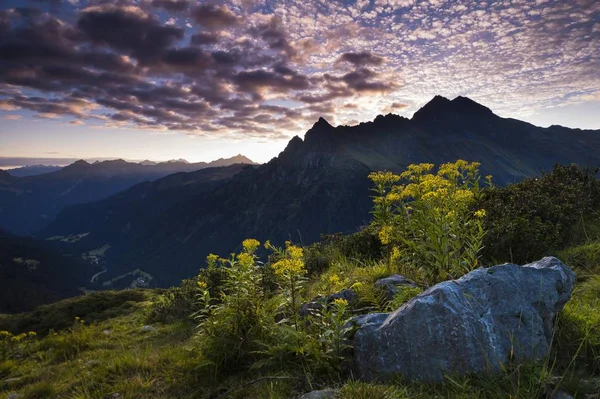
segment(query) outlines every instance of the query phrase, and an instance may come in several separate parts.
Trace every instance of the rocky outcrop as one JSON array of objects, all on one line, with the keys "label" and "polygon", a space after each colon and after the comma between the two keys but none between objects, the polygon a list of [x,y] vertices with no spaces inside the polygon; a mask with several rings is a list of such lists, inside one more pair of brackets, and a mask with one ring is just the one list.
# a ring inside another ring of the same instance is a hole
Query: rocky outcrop
[{"label": "rocky outcrop", "polygon": [[458,280],[448,281],[435,285],[390,314],[380,313],[358,317],[354,320],[358,327],[353,339],[355,369],[361,378],[367,380],[386,380],[396,376],[428,382],[441,381],[446,374],[461,375],[473,373],[491,373],[500,371],[504,365],[543,358],[547,354],[552,333],[554,315],[562,309],[570,297],[575,279],[574,273],[556,258],[547,257],[539,261],[523,266],[508,264],[472,271]]},{"label": "rocky outcrop", "polygon": [[388,277],[379,280],[374,283],[374,287],[384,293],[387,299],[391,301],[401,290],[405,286],[413,287],[417,287],[416,283],[411,280],[406,278],[401,275],[395,274]]}]

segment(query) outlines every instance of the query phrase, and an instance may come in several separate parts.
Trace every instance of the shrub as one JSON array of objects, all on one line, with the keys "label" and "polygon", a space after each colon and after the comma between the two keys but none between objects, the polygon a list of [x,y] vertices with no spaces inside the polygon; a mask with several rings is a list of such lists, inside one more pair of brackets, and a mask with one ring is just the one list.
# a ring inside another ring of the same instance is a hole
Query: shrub
[{"label": "shrub", "polygon": [[[388,172],[371,173],[369,177],[374,183],[374,193],[373,226],[378,230],[380,241],[387,246],[388,265],[398,262],[407,267],[404,274],[408,274],[415,278],[420,276],[413,271],[420,269],[428,284],[458,277],[479,266],[479,253],[482,248],[482,241],[485,234],[482,220],[485,216],[485,211],[481,209],[473,211],[473,207],[480,196],[480,178],[478,170],[479,164],[460,160],[455,163],[442,164],[436,173],[432,173],[434,164],[409,165],[406,171],[399,175]],[[402,180],[407,184],[396,184]],[[486,180],[491,181],[489,175]]]},{"label": "shrub", "polygon": [[[219,302],[212,296],[206,283],[202,282],[198,285],[200,291],[198,305],[200,309],[196,316],[199,322],[199,332],[202,337],[202,350],[210,365],[217,370],[221,370],[227,367],[239,367],[249,364],[254,357],[254,353],[261,347],[261,343],[268,341],[274,327],[274,314],[280,304],[266,297],[262,286],[260,268],[255,252],[259,245],[258,241],[250,239],[244,241],[242,253],[232,254],[231,259],[223,260],[225,277],[223,284],[223,290]],[[216,261],[213,255],[208,258],[209,264]]]},{"label": "shrub", "polygon": [[198,288],[197,286],[198,278],[192,279],[184,279],[180,286],[167,289],[152,305],[148,317],[148,322],[160,322],[165,323],[177,320],[192,320],[193,313],[197,311],[196,300],[196,296],[198,293]]},{"label": "shrub", "polygon": [[592,229],[586,228],[596,222],[598,218],[597,210],[600,209],[600,184],[595,176],[596,171],[581,169],[574,165],[566,166],[556,165],[550,173],[502,188],[495,187],[486,191],[477,206],[486,210],[485,228],[487,232],[484,241],[485,247],[484,258],[498,262],[507,262],[524,263],[535,260],[564,248],[569,245],[583,242],[593,238]]}]

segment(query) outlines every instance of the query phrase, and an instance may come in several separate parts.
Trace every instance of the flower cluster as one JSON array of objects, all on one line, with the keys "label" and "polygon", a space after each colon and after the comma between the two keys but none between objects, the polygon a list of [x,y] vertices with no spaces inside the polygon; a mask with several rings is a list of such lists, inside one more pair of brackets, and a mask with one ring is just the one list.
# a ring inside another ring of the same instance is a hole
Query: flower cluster
[{"label": "flower cluster", "polygon": [[257,249],[260,245],[259,241],[255,239],[245,239],[242,244],[244,251],[249,254],[253,254]]},{"label": "flower cluster", "polygon": [[283,277],[298,276],[302,276],[306,274],[305,265],[303,259],[303,249],[293,245],[288,241],[284,252],[283,253],[283,258],[274,263],[272,267],[276,275]]}]

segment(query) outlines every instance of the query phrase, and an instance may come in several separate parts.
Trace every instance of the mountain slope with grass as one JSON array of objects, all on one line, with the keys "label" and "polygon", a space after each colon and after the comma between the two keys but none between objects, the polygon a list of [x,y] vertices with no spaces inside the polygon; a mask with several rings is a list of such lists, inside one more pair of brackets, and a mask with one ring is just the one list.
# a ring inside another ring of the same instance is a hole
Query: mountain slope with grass
[{"label": "mountain slope with grass", "polygon": [[366,177],[371,171],[384,170],[400,171],[413,163],[425,162],[442,163],[462,159],[481,162],[482,175],[492,174],[496,185],[503,185],[551,170],[555,163],[568,164],[572,162],[591,167],[600,165],[600,132],[557,127],[541,128],[524,122],[499,117],[487,108],[463,96],[450,100],[437,96],[409,119],[394,115],[378,116],[374,121],[352,126],[333,127],[322,118],[306,133],[304,140],[294,137],[282,153],[265,165],[242,171],[227,183],[201,197],[191,196],[164,212],[164,216],[135,237],[135,243],[125,237],[127,244],[118,248],[128,224],[124,218],[102,225],[103,220],[113,220],[113,216],[94,204],[79,206],[78,213],[94,215],[93,229],[73,223],[69,210],[60,215],[40,235],[45,238],[90,233],[78,245],[66,250],[77,255],[110,245],[102,261],[108,271],[102,278],[114,277],[140,269],[154,276],[156,285],[169,286],[192,274],[199,266],[198,261],[211,252],[228,253],[235,250],[244,238],[271,239],[280,244],[287,239],[308,244],[317,241],[322,234],[356,232],[371,219],[370,183]]}]

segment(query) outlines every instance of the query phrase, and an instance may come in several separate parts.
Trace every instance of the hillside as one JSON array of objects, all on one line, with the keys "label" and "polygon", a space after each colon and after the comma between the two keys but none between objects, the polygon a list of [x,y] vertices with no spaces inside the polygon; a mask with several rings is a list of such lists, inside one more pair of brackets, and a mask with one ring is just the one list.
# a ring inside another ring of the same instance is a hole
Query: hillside
[{"label": "hillside", "polygon": [[252,162],[244,157],[237,156],[231,159],[217,161],[209,163],[166,162],[150,165],[146,165],[119,160],[90,163],[82,160],[53,172],[23,177],[17,177],[3,171],[0,177],[0,227],[14,234],[25,235],[33,234],[44,227],[64,208],[71,205],[101,200],[144,181],[152,181],[177,172],[190,172],[216,165],[223,166],[241,161]]},{"label": "hillside", "polygon": [[80,294],[78,287],[85,285],[84,274],[86,264],[82,260],[64,256],[48,248],[48,243],[34,240],[30,238],[17,237],[0,230],[0,313],[9,313],[30,310],[42,304],[53,302],[66,297],[74,296]]},{"label": "hillside", "polygon": [[[111,245],[101,261],[108,271],[103,277],[109,279],[139,269],[152,275],[157,286],[169,286],[194,273],[201,265],[199,261],[211,252],[228,253],[235,249],[244,238],[253,237],[281,242],[287,239],[307,244],[317,241],[321,234],[356,231],[371,220],[370,182],[366,179],[370,171],[386,169],[399,172],[411,163],[430,162],[437,164],[461,159],[482,162],[482,174],[493,174],[495,184],[505,184],[551,170],[555,163],[568,164],[572,162],[591,167],[600,165],[600,132],[557,127],[541,128],[518,120],[501,118],[487,108],[463,96],[450,100],[437,96],[409,119],[394,115],[378,116],[374,121],[352,126],[333,127],[322,118],[306,133],[304,140],[294,137],[282,153],[265,165],[244,170],[225,184],[202,196],[187,196],[175,205],[162,208],[161,218],[149,220],[144,229],[129,230],[129,217],[115,217],[108,211],[94,203],[66,210],[42,232],[41,237],[66,236],[89,233],[73,247],[64,249],[77,255]],[[113,198],[116,208],[119,199]]]},{"label": "hillside", "polygon": [[[95,238],[90,240],[89,234],[61,234],[60,230],[47,235],[46,242],[64,252],[87,259],[92,267],[87,269],[90,277],[96,265],[106,268],[107,272],[100,274],[98,279],[88,286],[95,288],[125,288],[130,286],[131,282],[136,280],[137,274],[132,278],[128,273],[138,269],[148,273],[149,269],[132,262],[129,253],[136,254],[131,248],[137,248],[150,257],[176,258],[178,249],[165,247],[159,243],[164,240],[168,242],[171,231],[168,227],[175,221],[185,220],[186,206],[192,206],[196,200],[200,204],[203,199],[240,173],[248,169],[253,170],[253,166],[242,164],[237,164],[229,166],[202,169],[195,172],[173,174],[153,182],[144,182],[106,199],[90,204],[83,204],[67,208],[59,214],[59,218],[64,221],[65,231],[76,231],[95,232]],[[114,270],[106,266],[105,258],[112,253],[120,253],[124,262],[130,262],[131,268]],[[88,250],[89,245],[96,237],[106,238],[104,243]],[[193,273],[195,269],[189,269],[187,273]],[[148,237],[152,237],[152,241],[148,241]],[[153,247],[146,244],[157,245]]]}]

